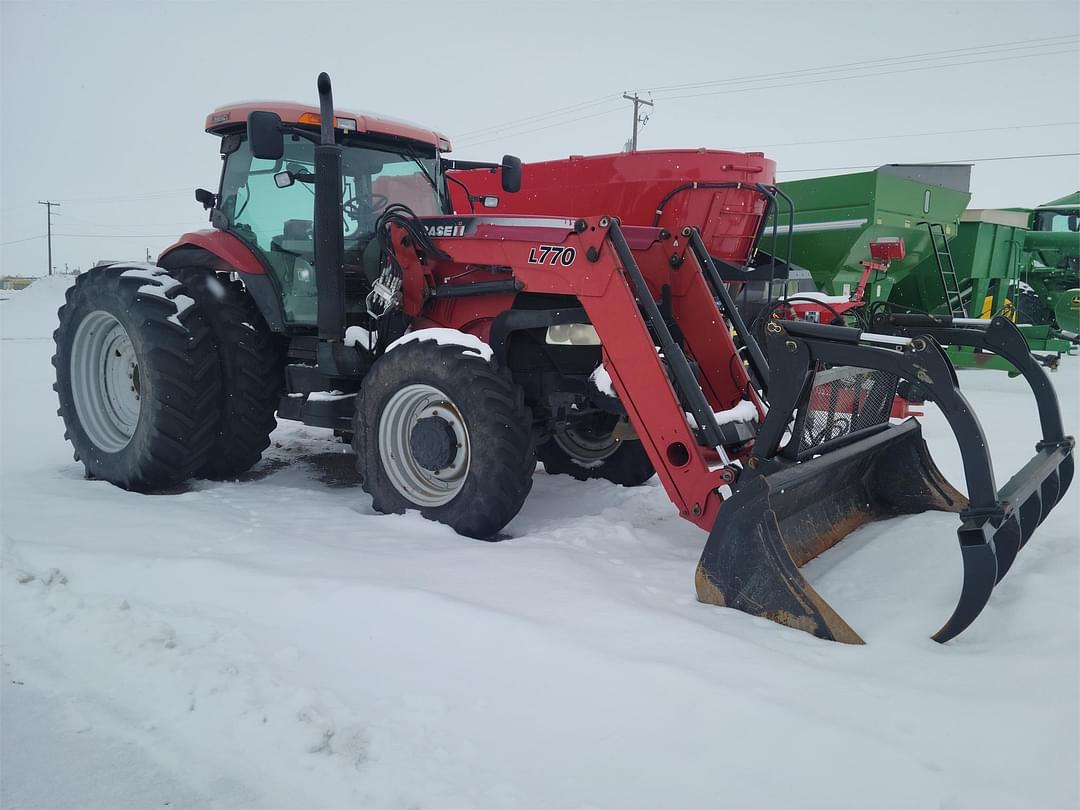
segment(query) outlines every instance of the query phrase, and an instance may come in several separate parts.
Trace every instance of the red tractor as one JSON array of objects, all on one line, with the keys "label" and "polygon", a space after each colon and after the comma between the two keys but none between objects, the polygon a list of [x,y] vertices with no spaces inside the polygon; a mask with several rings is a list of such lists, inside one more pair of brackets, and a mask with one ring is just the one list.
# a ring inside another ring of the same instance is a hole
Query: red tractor
[{"label": "red tractor", "polygon": [[[892,336],[799,321],[772,321],[764,352],[736,308],[718,267],[748,269],[777,198],[772,162],[759,153],[675,151],[613,158],[591,184],[569,176],[546,216],[484,216],[499,194],[524,197],[521,162],[509,156],[494,164],[450,160],[448,140],[435,131],[333,108],[329,77],[319,76],[319,107],[258,103],[219,108],[207,118],[207,131],[219,137],[223,168],[219,191],[196,191],[214,228],[184,235],[152,265],[116,263],[80,275],[59,314],[54,363],[66,434],[88,474],[140,492],[167,489],[192,476],[231,479],[256,464],[278,417],[350,434],[364,488],[383,513],[414,509],[471,537],[491,539],[516,515],[529,491],[538,456],[548,470],[636,485],[657,474],[680,515],[710,533],[697,572],[697,596],[839,641],[861,641],[801,576],[797,568],[870,519],[931,509],[960,512],[965,578],[960,604],[935,638],[946,641],[971,623],[1031,532],[1063,495],[1071,480],[1073,439],[1064,436],[1053,390],[1012,323],[1000,318],[983,325],[930,322],[898,323]],[[1032,461],[999,492],[980,428],[934,335],[942,332],[1008,356],[1036,390],[1044,437]],[[914,384],[946,413],[964,452],[968,497],[951,488],[929,459],[917,420],[891,424],[889,410],[899,386]],[[498,194],[475,194],[464,177],[479,171],[500,178]],[[465,184],[458,211],[450,193]],[[651,224],[638,224],[641,211],[655,212]]]}]

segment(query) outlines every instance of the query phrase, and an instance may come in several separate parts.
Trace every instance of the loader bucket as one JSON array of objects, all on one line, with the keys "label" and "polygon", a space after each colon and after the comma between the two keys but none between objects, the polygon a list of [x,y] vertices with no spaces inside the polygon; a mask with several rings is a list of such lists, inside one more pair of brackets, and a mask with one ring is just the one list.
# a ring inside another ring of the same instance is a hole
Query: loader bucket
[{"label": "loader bucket", "polygon": [[863,643],[861,638],[822,598],[805,579],[798,569],[866,523],[899,515],[932,510],[960,512],[968,501],[945,480],[929,457],[919,423],[913,419],[803,463],[785,465],[770,475],[754,475],[721,510],[697,568],[696,585],[699,601],[731,607],[801,629],[822,638],[850,643]]},{"label": "loader bucket", "polygon": [[[702,602],[731,607],[836,641],[862,644],[862,639],[805,580],[799,568],[859,527],[878,519],[932,510],[958,512],[962,523],[958,530],[964,573],[959,602],[933,640],[946,642],[972,624],[1034,530],[1065,493],[1073,477],[1073,439],[1062,434],[1056,395],[1014,326],[1003,320],[979,346],[998,350],[1024,372],[1035,393],[1044,437],[1034,456],[1000,491],[996,489],[985,437],[971,407],[960,392],[948,358],[933,338],[887,338],[850,329],[784,321],[769,323],[770,408],[744,472],[717,516],[696,571],[697,596]],[[888,419],[892,395],[901,379],[915,382],[946,415],[960,446],[969,498],[948,484],[932,461],[915,419],[891,426]]]}]

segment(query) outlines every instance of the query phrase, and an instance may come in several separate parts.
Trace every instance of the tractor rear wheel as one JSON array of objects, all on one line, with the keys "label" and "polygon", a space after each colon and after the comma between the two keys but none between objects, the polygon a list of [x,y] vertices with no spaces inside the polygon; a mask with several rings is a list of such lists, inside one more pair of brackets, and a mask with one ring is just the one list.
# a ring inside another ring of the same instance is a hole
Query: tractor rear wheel
[{"label": "tractor rear wheel", "polygon": [[399,513],[417,508],[425,517],[447,524],[463,535],[490,540],[518,513],[530,489],[536,461],[531,432],[531,413],[524,403],[523,390],[513,382],[508,372],[460,345],[441,345],[430,339],[405,343],[380,357],[371,368],[358,395],[353,430],[353,445],[364,490],[372,496],[375,510],[386,513]]},{"label": "tractor rear wheel", "polygon": [[539,448],[537,455],[549,475],[566,474],[578,480],[603,479],[627,487],[639,486],[651,479],[655,471],[639,440],[619,438],[616,434],[618,418],[602,414],[574,424],[560,426],[548,441]]},{"label": "tractor rear wheel", "polygon": [[192,476],[204,463],[215,438],[219,414],[220,376],[210,331],[182,284],[162,269],[147,265],[115,265],[94,269],[78,277],[58,313],[60,324],[54,333],[57,392],[67,437],[89,474],[130,490],[153,491],[172,487]]},{"label": "tractor rear wheel", "polygon": [[283,359],[274,336],[255,303],[242,284],[209,271],[195,269],[178,271],[177,275],[197,303],[212,332],[221,368],[222,384],[220,400],[221,416],[215,442],[197,475],[211,479],[230,479],[242,474],[257,463],[270,442],[269,436],[277,425],[275,414],[283,383]]}]

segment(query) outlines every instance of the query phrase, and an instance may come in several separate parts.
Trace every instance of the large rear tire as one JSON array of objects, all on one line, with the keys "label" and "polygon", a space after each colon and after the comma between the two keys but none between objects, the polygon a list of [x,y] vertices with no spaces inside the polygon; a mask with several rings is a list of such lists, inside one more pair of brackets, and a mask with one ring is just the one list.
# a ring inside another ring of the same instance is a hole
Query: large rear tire
[{"label": "large rear tire", "polygon": [[56,385],[66,436],[89,474],[127,489],[146,492],[170,488],[188,479],[204,464],[215,437],[219,415],[220,376],[209,327],[203,322],[198,306],[179,281],[160,268],[141,264],[100,267],[79,276],[58,313],[60,324],[54,333]]},{"label": "large rear tire", "polygon": [[220,400],[221,416],[215,441],[197,475],[211,479],[229,479],[241,475],[257,463],[270,442],[269,436],[277,424],[275,414],[283,384],[283,359],[276,340],[255,303],[242,284],[208,271],[195,269],[178,271],[177,275],[197,303],[212,332],[221,368],[222,384]]},{"label": "large rear tire", "polygon": [[615,434],[617,417],[606,419],[590,419],[588,424],[562,426],[552,437],[539,448],[537,455],[549,475],[566,474],[578,480],[603,479],[619,485],[630,487],[641,486],[653,477],[655,470],[639,440],[618,438]]},{"label": "large rear tire", "polygon": [[372,496],[375,510],[388,514],[417,508],[425,517],[447,524],[462,535],[490,540],[518,513],[530,489],[536,461],[531,432],[531,415],[520,387],[513,382],[508,371],[458,345],[442,345],[430,340],[405,343],[380,357],[372,367],[359,393],[353,429],[353,445],[364,490]]}]

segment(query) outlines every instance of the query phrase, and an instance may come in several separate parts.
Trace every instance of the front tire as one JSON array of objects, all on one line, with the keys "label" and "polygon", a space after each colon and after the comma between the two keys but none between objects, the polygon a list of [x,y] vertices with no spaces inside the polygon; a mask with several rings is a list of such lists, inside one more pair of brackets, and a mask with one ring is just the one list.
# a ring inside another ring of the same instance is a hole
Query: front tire
[{"label": "front tire", "polygon": [[490,540],[518,513],[531,487],[536,460],[531,433],[531,415],[522,392],[507,372],[460,345],[442,345],[430,340],[407,342],[379,358],[365,379],[358,399],[353,428],[353,445],[364,490],[372,496],[375,510],[388,514],[417,508],[425,517],[447,524],[462,535]]},{"label": "front tire", "polygon": [[54,334],[57,393],[68,439],[89,475],[131,490],[146,492],[170,488],[188,479],[202,466],[213,443],[219,417],[220,374],[209,331],[194,300],[186,295],[183,285],[164,270],[150,265],[116,265],[94,269],[78,277],[58,313],[60,324]]}]

